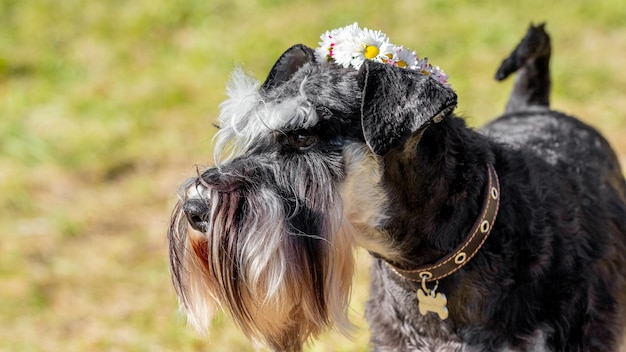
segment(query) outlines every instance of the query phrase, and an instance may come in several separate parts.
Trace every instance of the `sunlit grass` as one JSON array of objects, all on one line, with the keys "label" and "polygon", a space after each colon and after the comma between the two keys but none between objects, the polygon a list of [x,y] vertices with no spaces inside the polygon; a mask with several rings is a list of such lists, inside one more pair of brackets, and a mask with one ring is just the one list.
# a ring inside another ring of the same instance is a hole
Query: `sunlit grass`
[{"label": "sunlit grass", "polygon": [[[623,69],[623,56],[626,51],[626,5],[622,0],[593,1],[472,1],[468,0],[327,2],[307,0],[209,0],[147,1],[7,0],[0,2],[0,207],[0,286],[0,351],[200,351],[240,351],[252,348],[226,316],[218,318],[208,341],[196,336],[179,316],[168,272],[165,233],[178,184],[195,172],[195,166],[210,165],[214,122],[229,74],[235,66],[242,66],[261,81],[280,53],[297,42],[316,47],[321,32],[357,21],[363,26],[387,32],[393,42],[411,47],[447,71],[459,96],[459,111],[476,127],[502,112],[512,82],[498,83],[491,80],[497,66],[521,37],[530,21],[546,21],[553,38],[553,105],[580,116],[603,131],[625,156],[626,73]],[[311,351],[366,351],[368,336],[362,316],[367,293],[367,253],[359,253],[360,267],[353,296],[353,320],[361,327],[352,340],[331,332],[309,347]]]}]

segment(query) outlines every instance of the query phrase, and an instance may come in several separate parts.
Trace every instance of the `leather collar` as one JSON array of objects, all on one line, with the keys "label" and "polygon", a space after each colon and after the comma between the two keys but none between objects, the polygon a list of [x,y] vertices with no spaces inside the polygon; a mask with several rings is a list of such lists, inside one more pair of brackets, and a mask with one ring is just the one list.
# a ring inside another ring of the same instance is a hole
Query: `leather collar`
[{"label": "leather collar", "polygon": [[424,266],[409,270],[401,269],[396,267],[389,263],[390,268],[399,275],[409,280],[417,282],[429,282],[438,280],[446,277],[454,273],[470,261],[482,246],[489,235],[496,219],[499,207],[500,195],[500,187],[497,174],[493,166],[488,163],[488,182],[485,191],[482,209],[478,218],[464,241],[451,253],[447,255],[433,264]]}]

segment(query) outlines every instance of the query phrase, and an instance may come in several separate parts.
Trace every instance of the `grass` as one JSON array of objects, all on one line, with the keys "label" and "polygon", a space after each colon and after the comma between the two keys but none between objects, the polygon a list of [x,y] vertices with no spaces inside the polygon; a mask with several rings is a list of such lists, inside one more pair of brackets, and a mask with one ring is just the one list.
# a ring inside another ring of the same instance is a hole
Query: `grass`
[{"label": "grass", "polygon": [[[476,127],[502,112],[512,82],[496,83],[491,79],[499,62],[520,39],[530,21],[546,21],[553,38],[553,106],[580,116],[606,134],[626,164],[626,98],[626,75],[621,58],[626,51],[626,5],[622,0],[574,1],[402,0],[392,2],[347,0],[334,3],[305,0],[181,0],[165,2],[104,0],[92,1],[3,0],[0,4],[0,205],[0,283],[0,351],[239,351],[252,349],[226,316],[218,318],[208,341],[189,331],[178,314],[167,266],[166,230],[177,187],[196,167],[210,163],[212,128],[230,71],[239,64],[262,80],[280,52],[299,41],[314,47],[323,31],[358,21],[363,26],[383,30],[394,42],[412,47],[445,69],[460,97],[459,111]],[[353,319],[361,328],[351,340],[331,332],[310,346],[309,351],[344,351],[367,350],[367,331],[361,315],[367,294],[367,254],[360,253],[361,264],[353,296]]]}]

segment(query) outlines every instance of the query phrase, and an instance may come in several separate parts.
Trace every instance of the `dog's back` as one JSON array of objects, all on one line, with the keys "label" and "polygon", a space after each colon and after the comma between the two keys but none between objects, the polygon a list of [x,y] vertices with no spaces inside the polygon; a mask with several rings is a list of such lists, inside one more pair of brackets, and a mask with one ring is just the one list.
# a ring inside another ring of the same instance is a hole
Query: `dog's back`
[{"label": "dog's back", "polygon": [[517,78],[504,115],[482,128],[482,132],[509,145],[528,150],[540,159],[552,165],[563,163],[576,174],[594,176],[603,175],[619,193],[622,200],[626,200],[626,187],[618,159],[608,142],[597,130],[575,118],[562,113],[550,110],[550,91],[551,85],[549,65],[551,52],[550,39],[543,25],[530,27],[527,34],[507,59],[505,59],[496,74],[496,80],[503,80],[516,71]]},{"label": "dog's back", "polygon": [[[570,116],[551,110],[549,106],[550,82],[549,68],[550,40],[542,26],[532,26],[520,44],[502,64],[495,77],[500,80],[517,71],[517,79],[504,115],[482,128],[481,132],[497,142],[498,163],[517,172],[513,180],[505,178],[501,182],[516,182],[520,184],[519,193],[528,195],[511,208],[503,207],[505,213],[519,209],[520,213],[535,217],[538,223],[551,229],[529,229],[528,242],[523,245],[526,265],[535,267],[539,278],[548,267],[550,272],[543,284],[548,293],[545,298],[561,302],[547,314],[565,317],[549,329],[580,325],[579,338],[585,342],[570,341],[562,350],[569,351],[581,345],[591,346],[589,350],[602,350],[607,346],[615,345],[609,341],[623,335],[626,316],[626,187],[617,156],[603,136],[593,128]],[[571,298],[564,305],[562,298],[567,296]],[[544,204],[554,204],[552,208],[544,208]]]}]

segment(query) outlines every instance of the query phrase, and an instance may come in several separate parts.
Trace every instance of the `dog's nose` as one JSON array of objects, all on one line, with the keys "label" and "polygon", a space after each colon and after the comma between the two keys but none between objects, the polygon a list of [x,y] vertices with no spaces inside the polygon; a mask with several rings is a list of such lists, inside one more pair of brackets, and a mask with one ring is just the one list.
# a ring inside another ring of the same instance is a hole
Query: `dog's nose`
[{"label": "dog's nose", "polygon": [[206,232],[208,229],[208,224],[207,217],[209,209],[207,205],[204,201],[197,199],[192,199],[185,202],[183,206],[183,210],[187,218],[189,223],[192,227],[194,229],[201,232]]}]

